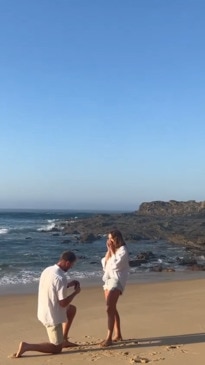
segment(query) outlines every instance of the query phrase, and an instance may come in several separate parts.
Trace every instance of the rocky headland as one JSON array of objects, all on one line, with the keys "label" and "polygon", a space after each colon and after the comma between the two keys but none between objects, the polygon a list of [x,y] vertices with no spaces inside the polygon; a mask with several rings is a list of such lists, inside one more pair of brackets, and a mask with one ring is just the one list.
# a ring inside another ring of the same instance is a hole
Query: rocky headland
[{"label": "rocky headland", "polygon": [[[80,219],[69,219],[61,223],[54,228],[54,234],[58,235],[59,233],[63,235],[63,239],[62,243],[76,242],[89,243],[93,242],[107,235],[110,230],[117,228],[122,232],[126,242],[137,242],[143,240],[152,240],[157,241],[162,240],[166,242],[182,245],[186,247],[188,252],[201,252],[205,257],[205,202],[197,202],[193,200],[184,202],[180,201],[171,200],[167,202],[161,201],[144,202],[140,205],[138,210],[128,213],[122,213],[118,214],[114,213],[94,214],[86,218]],[[135,259],[130,262],[130,266],[137,266],[144,262],[152,261],[152,252],[142,252]],[[190,266],[192,270],[205,270],[205,265],[197,265],[196,260],[189,256],[188,260],[179,260],[179,264]],[[161,265],[156,270],[162,270]]]},{"label": "rocky headland", "polygon": [[72,220],[61,222],[61,227],[64,235],[69,234],[76,235],[81,242],[91,242],[108,233],[111,229],[116,228],[121,230],[126,241],[153,240],[165,240],[172,243],[201,248],[205,248],[205,202],[188,201],[184,202],[171,200],[170,202],[157,201],[142,203],[136,211],[128,213],[122,213],[118,214],[114,213],[94,214],[88,218]]}]

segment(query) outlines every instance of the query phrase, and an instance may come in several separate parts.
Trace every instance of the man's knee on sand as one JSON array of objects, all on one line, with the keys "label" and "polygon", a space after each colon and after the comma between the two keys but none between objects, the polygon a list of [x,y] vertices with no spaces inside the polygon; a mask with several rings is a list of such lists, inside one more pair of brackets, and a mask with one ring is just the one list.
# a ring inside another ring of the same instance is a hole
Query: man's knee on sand
[{"label": "man's knee on sand", "polygon": [[54,353],[60,353],[63,347],[63,343],[64,339],[63,334],[62,324],[61,323],[54,326],[47,326],[46,328],[48,337],[51,344],[53,345]]}]

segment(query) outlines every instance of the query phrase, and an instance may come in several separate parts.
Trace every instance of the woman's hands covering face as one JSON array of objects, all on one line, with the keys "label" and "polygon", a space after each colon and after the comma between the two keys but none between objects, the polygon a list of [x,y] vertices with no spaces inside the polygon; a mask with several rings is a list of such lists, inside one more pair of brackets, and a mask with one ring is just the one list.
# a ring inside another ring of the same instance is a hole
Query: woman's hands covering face
[{"label": "woman's hands covering face", "polygon": [[110,239],[108,239],[106,243],[107,246],[107,250],[113,252],[115,252],[115,246],[114,241],[113,241]]}]

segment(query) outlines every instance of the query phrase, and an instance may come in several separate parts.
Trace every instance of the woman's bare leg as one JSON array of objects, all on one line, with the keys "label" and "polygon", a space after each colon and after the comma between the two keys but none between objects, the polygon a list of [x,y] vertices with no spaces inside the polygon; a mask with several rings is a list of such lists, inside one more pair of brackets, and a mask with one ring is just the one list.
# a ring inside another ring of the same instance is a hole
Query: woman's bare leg
[{"label": "woman's bare leg", "polygon": [[121,341],[122,339],[121,329],[120,324],[120,317],[118,312],[116,309],[115,318],[114,329],[115,335],[113,339],[113,341],[118,342],[116,341]]},{"label": "woman's bare leg", "polygon": [[[120,333],[121,335],[120,328],[120,322],[119,315],[117,311],[116,309],[116,305],[119,297],[121,293],[118,289],[115,289],[111,291],[105,291],[105,296],[107,308],[108,324],[108,330],[106,339],[101,343],[101,346],[110,346],[112,343],[112,336],[115,324],[115,321],[117,321],[116,324],[117,333],[119,334]],[[116,316],[116,311],[117,313],[118,314]]]}]

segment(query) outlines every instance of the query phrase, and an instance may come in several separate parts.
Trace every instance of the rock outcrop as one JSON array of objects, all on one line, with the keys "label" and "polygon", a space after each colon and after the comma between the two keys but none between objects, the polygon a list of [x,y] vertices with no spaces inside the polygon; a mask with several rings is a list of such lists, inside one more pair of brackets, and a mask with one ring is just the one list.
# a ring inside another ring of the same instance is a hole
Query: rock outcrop
[{"label": "rock outcrop", "polygon": [[205,202],[198,203],[194,201],[182,202],[172,200],[168,202],[157,201],[148,203],[141,203],[139,210],[132,213],[116,214],[94,214],[87,218],[63,222],[59,228],[59,232],[63,232],[63,235],[72,235],[75,240],[79,242],[92,242],[107,234],[111,230],[115,228],[121,230],[126,241],[153,240],[163,240],[177,244],[183,244],[184,246],[202,249],[205,250]]},{"label": "rock outcrop", "polygon": [[187,216],[185,215],[190,215],[198,213],[205,213],[205,201],[199,202],[193,201],[195,200],[185,201],[187,202],[171,200],[167,202],[162,201],[144,202],[140,205],[139,210],[135,213],[142,215],[168,216],[182,215]]}]

